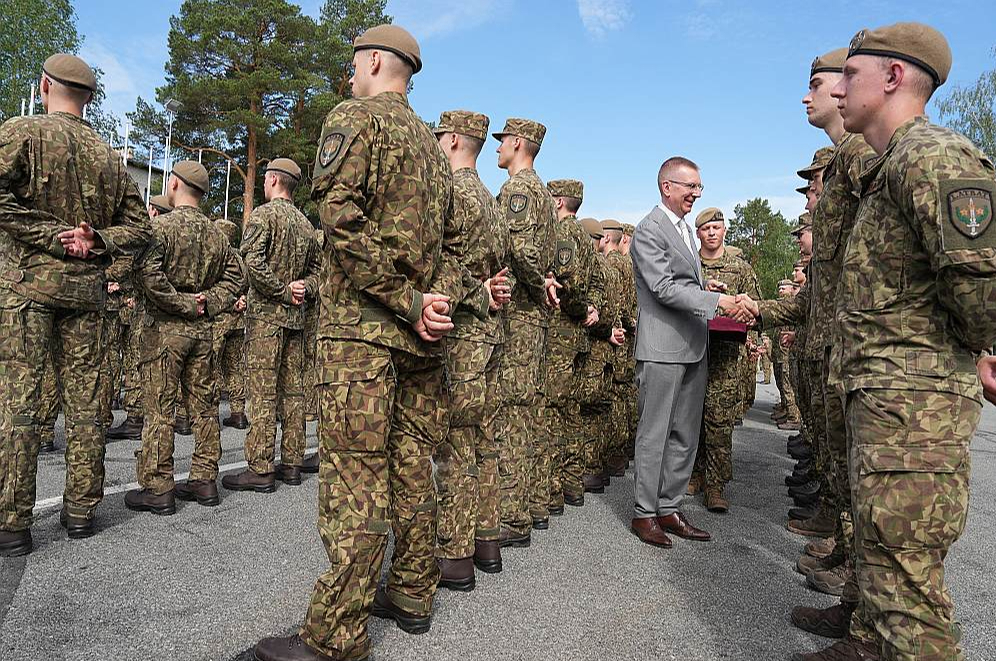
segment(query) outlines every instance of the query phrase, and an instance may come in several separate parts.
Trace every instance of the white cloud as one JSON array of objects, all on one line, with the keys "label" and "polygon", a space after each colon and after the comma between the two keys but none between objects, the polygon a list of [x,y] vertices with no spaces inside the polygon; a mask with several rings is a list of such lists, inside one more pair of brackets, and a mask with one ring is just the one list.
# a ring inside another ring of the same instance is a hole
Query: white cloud
[{"label": "white cloud", "polygon": [[408,29],[420,40],[456,32],[476,27],[490,20],[503,5],[498,0],[392,0],[387,6],[387,13],[394,17],[394,22]]},{"label": "white cloud", "polygon": [[91,65],[100,68],[103,72],[102,80],[106,93],[109,95],[136,94],[136,86],[131,75],[114,53],[95,40],[87,40],[81,50],[81,57]]},{"label": "white cloud", "polygon": [[621,29],[630,19],[632,15],[629,6],[629,0],[578,0],[578,10],[585,29],[596,38],[604,37],[608,32]]}]

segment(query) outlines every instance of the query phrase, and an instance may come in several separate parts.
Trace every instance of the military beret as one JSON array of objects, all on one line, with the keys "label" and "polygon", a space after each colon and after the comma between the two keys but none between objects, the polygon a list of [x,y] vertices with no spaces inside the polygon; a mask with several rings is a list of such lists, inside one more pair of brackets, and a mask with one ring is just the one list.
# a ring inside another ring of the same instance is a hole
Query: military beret
[{"label": "military beret", "polygon": [[725,225],[725,219],[723,213],[719,208],[711,207],[704,210],[697,215],[695,222],[695,228],[697,229],[710,222],[723,222]]},{"label": "military beret", "polygon": [[418,73],[422,67],[419,45],[413,36],[406,30],[398,26],[389,24],[383,24],[368,29],[356,38],[353,43],[354,52],[371,49],[383,50],[393,53],[411,65],[414,73]]},{"label": "military beret", "polygon": [[604,234],[601,224],[595,218],[584,218],[579,221],[581,224],[583,229],[593,238],[602,238]]},{"label": "military beret", "polygon": [[788,279],[783,279],[778,281],[778,287],[795,286],[795,284],[792,280]]},{"label": "military beret", "polygon": [[559,179],[547,182],[547,187],[550,193],[555,197],[564,197],[575,198],[579,200],[583,200],[583,182],[571,179]]},{"label": "military beret", "polygon": [[822,72],[838,73],[842,73],[844,63],[848,54],[848,48],[838,48],[815,58],[812,63],[810,77]]},{"label": "military beret", "polygon": [[804,195],[807,195],[811,188],[810,184],[806,184],[806,185],[796,188],[795,190],[800,193]]},{"label": "military beret", "polygon": [[218,219],[213,222],[222,230],[228,239],[230,244],[234,247],[239,234],[239,230],[238,225],[230,221],[223,219]]},{"label": "military beret", "polygon": [[541,123],[526,119],[518,118],[508,118],[504,128],[501,132],[492,133],[493,137],[500,140],[507,135],[511,135],[527,139],[541,146],[546,132],[546,127]]},{"label": "military beret", "polygon": [[833,155],[834,151],[832,147],[822,147],[815,152],[812,161],[810,165],[797,171],[798,176],[804,179],[812,180],[817,172],[825,168],[829,163]]},{"label": "military beret", "polygon": [[149,201],[149,205],[154,207],[161,213],[165,214],[170,212],[174,209],[165,195],[153,195]]},{"label": "military beret", "polygon": [[612,230],[615,231],[623,231],[623,225],[618,220],[612,219],[606,219],[600,222],[603,232]]},{"label": "military beret", "polygon": [[185,160],[175,164],[172,169],[172,174],[189,186],[198,190],[202,193],[207,193],[210,188],[210,181],[206,169],[198,162],[189,160]]},{"label": "military beret", "polygon": [[482,141],[486,140],[490,120],[485,114],[462,110],[443,111],[440,117],[437,127],[433,129],[434,134],[439,135],[450,132],[468,136]]},{"label": "military beret", "polygon": [[51,56],[46,60],[42,67],[45,74],[54,80],[64,85],[93,92],[97,92],[97,82],[93,69],[77,56],[64,53],[59,53]]},{"label": "military beret", "polygon": [[946,81],[952,65],[952,54],[947,40],[939,31],[922,23],[910,22],[903,22],[875,29],[863,29],[856,34],[851,41],[848,54],[848,58],[858,55],[872,55],[900,59],[914,64],[925,70],[933,80],[935,87],[941,86]]},{"label": "military beret", "polygon": [[301,169],[296,162],[288,158],[277,158],[268,162],[265,172],[273,171],[280,172],[289,176],[299,182],[301,178]]}]

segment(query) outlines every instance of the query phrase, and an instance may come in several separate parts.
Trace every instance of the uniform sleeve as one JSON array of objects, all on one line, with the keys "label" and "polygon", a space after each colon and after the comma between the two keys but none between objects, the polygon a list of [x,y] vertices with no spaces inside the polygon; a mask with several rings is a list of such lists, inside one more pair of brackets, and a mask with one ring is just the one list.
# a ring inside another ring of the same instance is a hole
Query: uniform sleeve
[{"label": "uniform sleeve", "polygon": [[196,298],[193,294],[179,293],[165,275],[164,266],[166,251],[165,238],[159,231],[154,231],[152,238],[143,254],[139,259],[136,269],[138,280],[148,302],[168,314],[192,320],[198,318]]},{"label": "uniform sleeve", "polygon": [[476,208],[469,196],[453,194],[451,208],[444,222],[441,261],[432,286],[432,290],[449,296],[454,305],[462,307],[484,321],[488,316],[490,300],[482,282],[476,279],[465,265],[467,261],[469,248],[466,239],[468,235],[466,224],[469,219],[481,220],[482,216],[481,210]]},{"label": "uniform sleeve", "polygon": [[612,329],[619,326],[620,293],[619,289],[618,276],[612,266],[602,260],[598,260],[598,269],[601,273],[606,286],[606,294],[604,303],[599,312],[599,319],[597,323],[590,327],[590,334],[599,339],[609,339]]},{"label": "uniform sleeve", "polygon": [[912,219],[913,231],[918,234],[931,258],[931,267],[935,272],[938,303],[950,316],[952,330],[964,346],[974,351],[982,351],[992,346],[996,338],[996,231],[993,221],[996,187],[992,163],[962,146],[956,159],[948,152],[931,154],[918,160],[917,167],[907,168],[907,180],[901,187],[900,207],[906,217]]},{"label": "uniform sleeve", "polygon": [[321,269],[321,251],[320,246],[317,240],[312,240],[305,275],[303,279],[305,283],[307,298],[317,300],[318,296],[319,281]]},{"label": "uniform sleeve", "polygon": [[[572,227],[562,224],[563,232],[558,232],[559,236],[556,249],[554,273],[562,288],[559,292],[561,310],[570,317],[576,319],[582,319],[587,315],[588,293],[593,267],[594,255],[589,241],[580,242],[579,234],[571,231]],[[569,223],[574,221],[560,220],[559,223]]]},{"label": "uniform sleeve", "polygon": [[272,234],[268,215],[264,207],[259,207],[252,212],[240,246],[249,282],[254,290],[266,297],[289,305],[294,297],[290,289],[271,269],[267,260]]},{"label": "uniform sleeve", "polygon": [[247,283],[246,267],[235,249],[231,247],[225,238],[225,253],[224,268],[221,278],[210,288],[203,292],[206,299],[206,316],[213,317],[222,312],[230,310],[238,298],[246,291]]},{"label": "uniform sleeve", "polygon": [[808,281],[802,287],[796,296],[784,299],[760,301],[758,303],[760,310],[760,324],[764,329],[798,325],[804,321],[809,308],[810,288]]},{"label": "uniform sleeve", "polygon": [[122,198],[117,206],[110,226],[94,230],[104,245],[102,251],[93,251],[97,254],[126,254],[135,255],[145,247],[151,236],[151,222],[142,197],[136,185],[127,173],[122,171],[120,175],[121,181]]},{"label": "uniform sleeve", "polygon": [[123,284],[127,284],[134,265],[134,258],[130,255],[122,255],[115,258],[105,272],[108,282],[115,282]]},{"label": "uniform sleeve", "polygon": [[547,265],[539,243],[538,230],[544,220],[537,217],[541,212],[535,200],[531,200],[526,188],[517,186],[515,182],[508,182],[503,188],[499,198],[499,213],[505,217],[509,227],[510,241],[509,261],[511,270],[516,274],[516,286],[525,289],[528,296],[539,306],[545,306],[547,297],[544,285],[547,269]]},{"label": "uniform sleeve", "polygon": [[408,278],[396,269],[389,247],[384,244],[379,227],[366,216],[368,202],[367,175],[380,167],[372,147],[373,131],[370,118],[353,104],[346,110],[333,110],[326,121],[318,151],[312,196],[317,202],[326,237],[334,257],[357,289],[384,305],[398,316],[413,324],[421,318],[423,294],[413,287]]}]

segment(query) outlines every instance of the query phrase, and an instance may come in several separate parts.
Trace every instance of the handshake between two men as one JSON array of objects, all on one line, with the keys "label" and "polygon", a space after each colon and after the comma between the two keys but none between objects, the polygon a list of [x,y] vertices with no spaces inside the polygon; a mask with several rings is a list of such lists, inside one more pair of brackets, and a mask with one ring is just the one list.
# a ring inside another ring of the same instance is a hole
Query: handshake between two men
[{"label": "handshake between two men", "polygon": [[720,281],[710,279],[706,285],[706,290],[721,294],[719,302],[719,311],[722,315],[746,324],[750,327],[755,325],[760,315],[759,304],[746,294],[730,295],[726,294],[727,286]]}]

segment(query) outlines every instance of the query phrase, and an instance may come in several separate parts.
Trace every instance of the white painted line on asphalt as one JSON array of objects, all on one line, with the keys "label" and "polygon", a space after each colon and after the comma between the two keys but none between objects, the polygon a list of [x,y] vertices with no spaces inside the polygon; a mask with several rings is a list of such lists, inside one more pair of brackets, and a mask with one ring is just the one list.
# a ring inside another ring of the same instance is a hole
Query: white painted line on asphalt
[{"label": "white painted line on asphalt", "polygon": [[[60,496],[37,501],[34,507],[34,513],[38,513],[44,511],[60,506],[63,502],[63,497]],[[104,497],[128,491],[139,487],[138,481],[111,487],[104,490]],[[246,461],[242,461],[221,465],[219,467],[219,474],[227,472],[236,469],[244,468],[248,465]],[[184,472],[174,476],[175,481],[181,481],[189,478],[189,472]],[[304,457],[308,457],[317,453],[318,448],[305,449]]]}]

